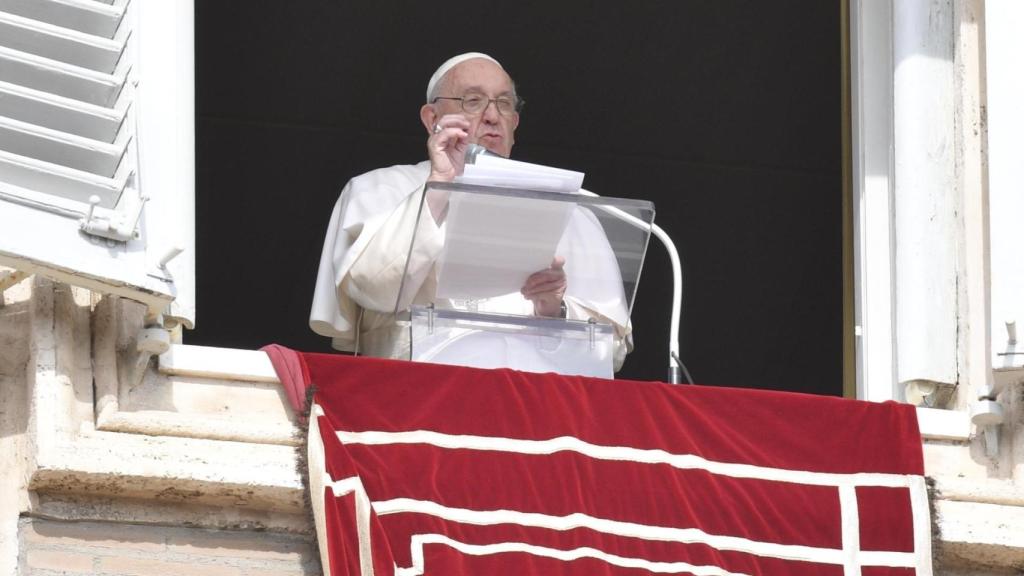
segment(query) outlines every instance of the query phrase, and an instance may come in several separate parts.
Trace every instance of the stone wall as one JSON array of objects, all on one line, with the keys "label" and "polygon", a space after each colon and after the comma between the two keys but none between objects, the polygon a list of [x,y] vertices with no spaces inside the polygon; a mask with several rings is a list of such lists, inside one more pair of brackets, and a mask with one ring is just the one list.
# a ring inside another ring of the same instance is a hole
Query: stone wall
[{"label": "stone wall", "polygon": [[143,306],[35,277],[3,291],[0,312],[0,575],[102,574],[107,575],[303,575],[320,573],[300,470],[301,431],[266,356],[259,352],[194,348],[170,343],[166,331],[150,328]]},{"label": "stone wall", "polygon": [[25,576],[91,575],[120,576],[309,576],[321,573],[315,547],[308,536],[266,532],[220,530],[154,525],[142,525],[107,522],[79,522],[57,521],[35,518],[23,518],[19,524],[19,574]]}]

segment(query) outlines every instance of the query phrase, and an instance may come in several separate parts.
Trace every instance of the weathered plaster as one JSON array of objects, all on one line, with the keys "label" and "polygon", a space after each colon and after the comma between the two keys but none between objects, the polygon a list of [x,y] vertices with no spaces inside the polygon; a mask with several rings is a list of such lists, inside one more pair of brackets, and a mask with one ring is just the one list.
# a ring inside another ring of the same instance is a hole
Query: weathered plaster
[{"label": "weathered plaster", "polygon": [[[129,377],[138,358],[134,339],[143,327],[145,308],[110,296],[94,304],[91,294],[36,278],[29,301],[4,307],[4,335],[20,344],[5,352],[4,366],[22,366],[20,373],[5,377],[5,393],[23,396],[22,420],[27,453],[25,467],[28,492],[20,490],[27,505],[18,509],[32,514],[67,519],[85,518],[140,522],[180,522],[218,528],[252,528],[308,532],[302,482],[296,467],[297,430],[278,384],[164,374],[157,371],[155,359],[148,364],[144,379],[137,384]],[[18,514],[6,514],[8,527]]]},{"label": "weathered plaster", "polygon": [[9,285],[6,290],[0,293],[0,574],[15,574],[18,545],[17,539],[19,514],[28,507],[27,481],[26,477],[29,451],[26,445],[26,431],[28,424],[28,400],[25,385],[29,348],[26,336],[29,328],[30,282],[24,281],[16,285]]},{"label": "weathered plaster", "polygon": [[1017,568],[1024,567],[1024,506],[993,504],[940,499],[937,506],[938,522],[942,534],[940,552],[942,559],[952,563],[963,563],[998,569]]},{"label": "weathered plaster", "polygon": [[[240,377],[222,369],[209,368],[210,359],[199,359],[195,346],[171,345],[169,351],[155,359],[137,352],[135,338],[144,328],[144,308],[130,301],[108,298],[97,305],[92,333],[97,403],[96,430],[121,433],[298,446],[302,435],[294,423],[295,417],[265,354],[255,351],[225,351],[222,366],[239,366],[247,361],[258,366],[260,370],[242,369]],[[140,365],[146,367],[140,379],[135,373]],[[170,367],[164,368],[165,358]]]},{"label": "weathered plaster", "polygon": [[136,499],[119,496],[92,496],[81,494],[51,494],[43,493],[36,496],[33,505],[33,516],[73,521],[86,520],[121,523],[132,523],[192,526],[207,528],[242,530],[276,531],[301,534],[312,534],[312,520],[303,508],[299,507],[289,511],[265,510],[233,505],[217,505],[188,501],[174,501],[170,498],[155,499],[149,498]]}]

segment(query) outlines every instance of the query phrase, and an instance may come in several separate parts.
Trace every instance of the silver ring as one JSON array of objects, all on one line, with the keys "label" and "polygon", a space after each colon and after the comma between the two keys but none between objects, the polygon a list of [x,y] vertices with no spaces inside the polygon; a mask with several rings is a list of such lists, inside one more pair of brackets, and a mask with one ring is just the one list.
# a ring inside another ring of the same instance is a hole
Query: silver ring
[{"label": "silver ring", "polygon": [[435,123],[434,127],[433,125],[433,133],[436,134],[440,133],[442,131],[442,127],[438,124]]}]

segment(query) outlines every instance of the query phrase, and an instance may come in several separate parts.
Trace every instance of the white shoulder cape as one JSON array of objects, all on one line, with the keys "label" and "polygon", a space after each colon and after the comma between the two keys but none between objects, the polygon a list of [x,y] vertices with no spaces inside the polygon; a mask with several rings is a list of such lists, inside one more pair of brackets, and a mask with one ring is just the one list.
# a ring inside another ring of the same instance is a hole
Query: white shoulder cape
[{"label": "white shoulder cape", "polygon": [[429,174],[429,162],[425,161],[415,165],[398,165],[369,172],[351,179],[342,191],[334,207],[327,230],[318,273],[310,316],[310,327],[314,332],[334,339],[335,348],[350,349],[354,341],[358,308],[348,295],[339,291],[339,285],[357,258],[392,211],[411,194],[420,191]]}]

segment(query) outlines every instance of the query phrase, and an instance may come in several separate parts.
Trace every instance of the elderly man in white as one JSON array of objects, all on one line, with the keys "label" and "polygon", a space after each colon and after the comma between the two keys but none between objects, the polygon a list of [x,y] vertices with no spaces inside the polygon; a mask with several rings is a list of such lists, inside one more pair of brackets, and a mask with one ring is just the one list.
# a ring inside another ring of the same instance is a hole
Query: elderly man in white
[{"label": "elderly man in white", "polygon": [[[332,338],[334,348],[378,357],[409,358],[408,330],[394,313],[415,304],[427,304],[435,301],[436,279],[433,267],[436,249],[409,256],[408,252],[414,230],[418,245],[440,247],[443,242],[442,222],[444,203],[426,198],[433,218],[418,218],[420,195],[426,181],[450,182],[463,172],[467,147],[476,143],[505,158],[511,154],[521,106],[513,81],[498,62],[485,54],[472,52],[453,57],[440,66],[428,82],[426,103],[420,108],[420,118],[429,135],[426,143],[429,160],[415,165],[399,165],[372,171],[349,180],[336,204],[326,236],[309,324],[315,332]],[[556,256],[550,267],[530,276],[514,300],[503,296],[480,310],[526,315],[604,320],[615,326],[614,364],[616,371],[632,346],[623,298],[612,306],[572,297],[564,256]],[[618,291],[612,300],[618,299],[622,283],[613,281]],[[404,275],[406,286],[398,300]]]}]

